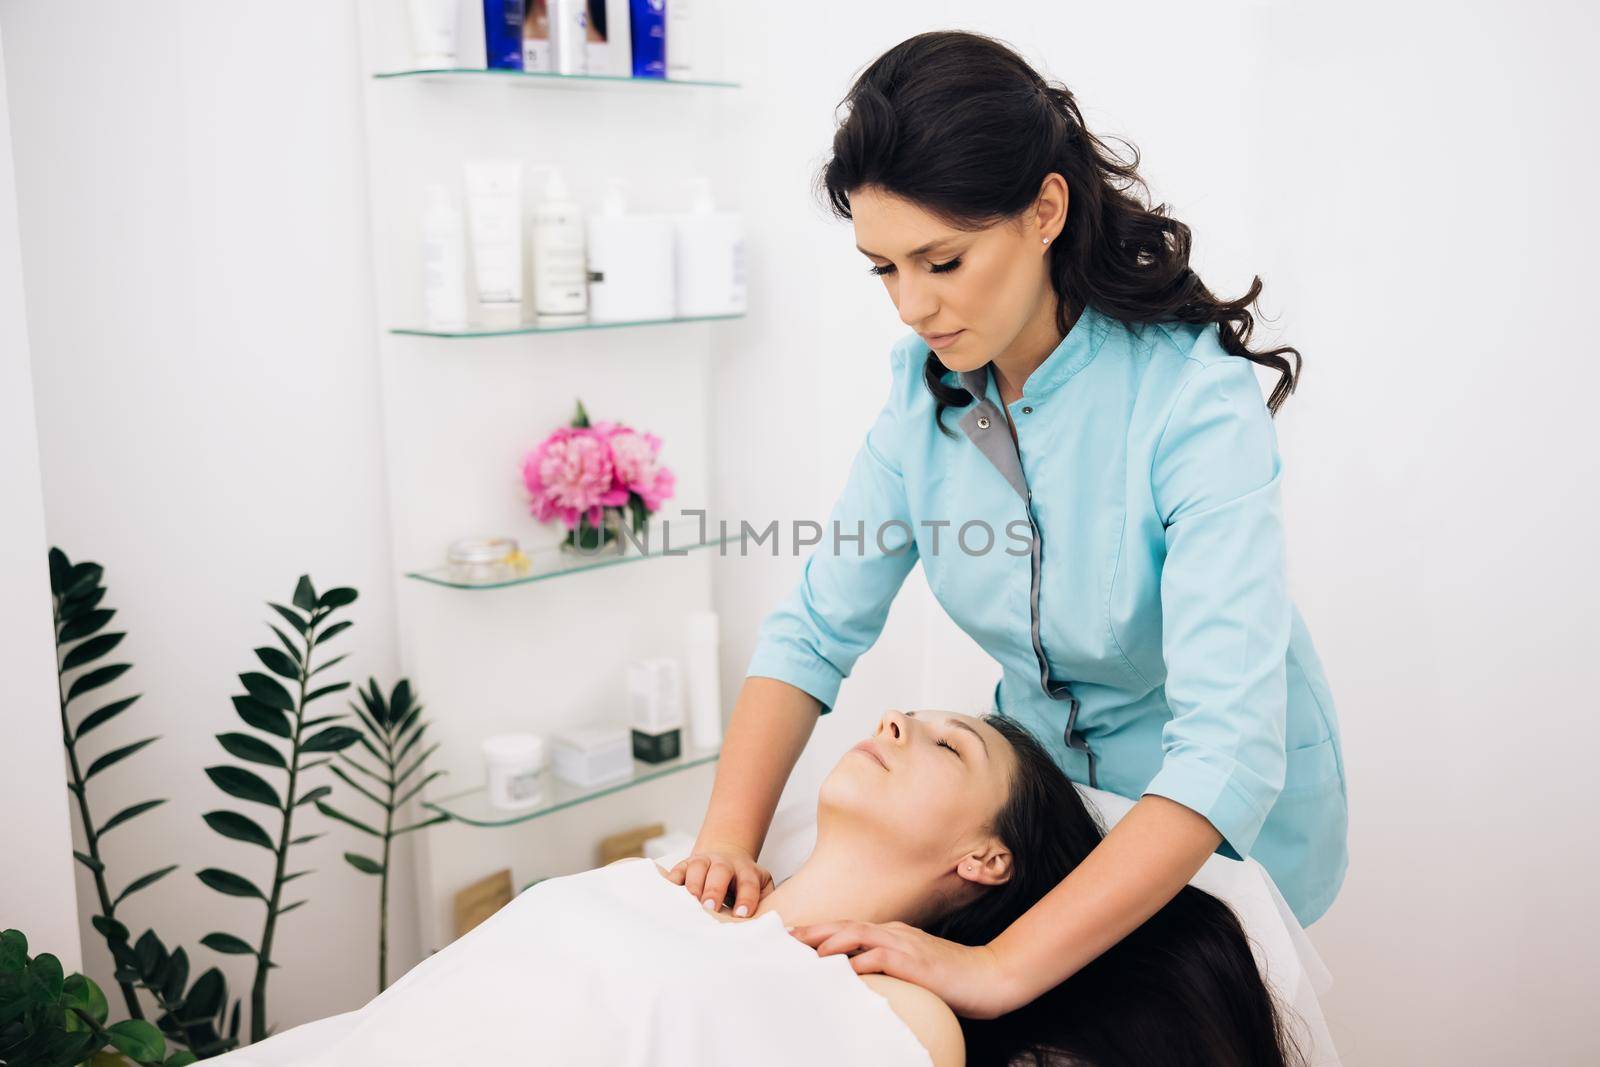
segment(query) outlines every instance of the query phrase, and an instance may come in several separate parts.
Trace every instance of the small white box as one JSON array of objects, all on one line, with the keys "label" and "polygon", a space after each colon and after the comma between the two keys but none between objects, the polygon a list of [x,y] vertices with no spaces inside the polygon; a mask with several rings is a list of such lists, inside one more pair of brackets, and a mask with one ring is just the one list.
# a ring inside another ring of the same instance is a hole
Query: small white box
[{"label": "small white box", "polygon": [[683,726],[683,686],[681,665],[675,657],[666,656],[632,661],[627,668],[627,703],[632,727],[646,734],[658,734]]},{"label": "small white box", "polygon": [[595,786],[631,777],[633,772],[631,733],[629,727],[608,723],[598,723],[561,730],[554,735],[552,749],[552,765],[557,776],[574,785]]}]

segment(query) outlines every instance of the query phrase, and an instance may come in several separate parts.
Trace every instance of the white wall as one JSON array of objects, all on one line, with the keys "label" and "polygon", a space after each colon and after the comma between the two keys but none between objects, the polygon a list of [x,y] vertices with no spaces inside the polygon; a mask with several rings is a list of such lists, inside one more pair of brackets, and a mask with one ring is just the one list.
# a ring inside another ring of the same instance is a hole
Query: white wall
[{"label": "white wall", "polygon": [[[266,600],[287,601],[302,571],[320,586],[356,586],[342,677],[391,685],[397,675],[359,91],[354,9],[310,0],[232,6],[194,0],[134,5],[62,5],[8,0],[0,6],[6,55],[48,536],[72,557],[101,561],[130,671],[105,693],[144,697],[92,737],[101,747],[158,734],[161,740],[94,780],[89,791],[97,821],[140,799],[170,799],[104,841],[114,887],[168,862],[181,868],[121,908],[135,935],[147,926],[190,951],[197,968],[222,963],[233,994],[248,993],[250,968],[197,944],[213,929],[259,940],[262,907],[206,889],[193,872],[214,864],[268,882],[264,851],[216,836],[200,818],[215,807],[243,807],[212,785],[202,768],[230,761],[212,735],[240,727],[230,702],[240,671],[260,669],[250,649],[273,641]],[[376,991],[376,880],[352,870],[340,856],[355,843],[307,806],[300,825],[333,832],[296,852],[293,866],[317,871],[294,884],[312,899],[280,923],[269,995],[270,1022],[281,1027],[359,1006]],[[391,967],[406,968],[418,957],[409,882],[402,878],[391,902]],[[110,989],[110,959],[85,906],[81,918],[88,974]],[[79,870],[80,899],[92,901],[87,872]]]},{"label": "white wall", "polygon": [[57,697],[44,513],[40,482],[21,261],[18,248],[16,198],[2,39],[0,35],[0,499],[6,500],[5,521],[0,523],[0,677],[6,678],[7,710],[0,724],[5,770],[0,775],[0,810],[12,814],[2,839],[7,875],[0,878],[0,929],[16,928],[28,938],[30,954],[53,953],[69,974],[82,968],[68,811]]},{"label": "white wall", "polygon": [[[1595,14],[1576,5],[1138,5],[973,4],[853,4],[849,17],[794,19],[749,41],[752,91],[771,95],[762,150],[747,159],[745,181],[772,205],[751,302],[781,316],[772,326],[750,321],[751,342],[719,377],[721,498],[754,515],[823,521],[886,389],[888,344],[905,329],[841,223],[812,208],[807,183],[828,149],[833,107],[861,66],[920,29],[956,25],[1003,36],[1075,92],[1094,131],[1134,142],[1154,198],[1195,229],[1194,266],[1217,293],[1236,296],[1259,272],[1265,285],[1254,345],[1294,344],[1306,359],[1303,385],[1280,414],[1292,590],[1318,645],[1343,719],[1351,799],[1351,871],[1340,899],[1311,932],[1336,977],[1324,1008],[1348,1065],[1588,1062],[1594,1045],[1583,1003],[1600,984],[1600,928],[1585,897],[1600,868],[1593,845],[1594,637],[1593,486],[1600,452],[1586,436],[1600,372],[1586,319],[1596,229],[1580,193],[1593,186],[1597,155],[1585,102],[1595,97]],[[969,709],[987,698],[995,670],[932,602],[918,568],[796,770],[785,799],[806,795],[885,708],[917,701]],[[719,609],[741,644],[728,650],[725,679],[738,683],[760,619],[799,575],[799,559],[758,568],[736,560],[719,564]]]},{"label": "white wall", "polygon": [[[729,5],[745,88],[725,135],[748,148],[727,176],[751,226],[751,316],[718,335],[731,343],[713,367],[712,500],[729,518],[823,520],[886,390],[888,345],[905,330],[841,223],[827,218],[809,191],[851,76],[885,48],[919,30],[955,24],[1002,35],[1075,91],[1095,129],[1136,143],[1154,198],[1194,228],[1196,269],[1224,295],[1266,282],[1256,344],[1293,343],[1306,358],[1303,386],[1280,415],[1293,592],[1317,641],[1343,719],[1352,804],[1352,868],[1340,901],[1311,931],[1337,978],[1325,1007],[1348,1064],[1578,1063],[1591,1047],[1579,998],[1596,988],[1600,937],[1582,894],[1597,874],[1587,760],[1595,745],[1591,535],[1597,450],[1582,435],[1596,383],[1595,346],[1582,322],[1595,232],[1580,195],[1595,179],[1596,147],[1580,105],[1594,96],[1594,15],[1571,5],[1145,5],[1136,8],[895,0],[866,6]],[[149,846],[194,870],[224,854],[197,816],[220,798],[200,773],[230,717],[226,699],[261,634],[262,599],[283,596],[300,570],[361,587],[358,671],[394,676],[386,523],[360,142],[361,81],[353,23],[342,6],[165,4],[102,11],[1,0],[50,541],[103,560],[129,639],[145,728],[164,740],[108,780],[107,808],[172,782],[174,802],[144,818]],[[801,799],[885,707],[912,701],[970,707],[986,698],[993,672],[934,607],[918,570],[789,784]],[[369,887],[329,852],[311,857],[316,903],[291,916],[273,1000],[281,1025],[359,1004],[370,981]],[[800,559],[715,561],[728,691],[741,679],[756,625],[799,573]],[[199,887],[148,900],[148,921],[185,942],[245,911]],[[92,64],[63,63],[64,41],[119,40]]]}]

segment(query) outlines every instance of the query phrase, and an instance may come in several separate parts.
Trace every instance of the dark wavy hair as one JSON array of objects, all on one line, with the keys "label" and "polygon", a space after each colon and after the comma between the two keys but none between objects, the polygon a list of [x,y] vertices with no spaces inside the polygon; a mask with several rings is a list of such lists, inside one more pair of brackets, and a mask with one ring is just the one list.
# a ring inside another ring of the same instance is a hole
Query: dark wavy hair
[{"label": "dark wavy hair", "polygon": [[[1239,920],[1225,902],[1188,885],[1150,919],[1078,972],[1025,1006],[992,1020],[961,1019],[969,1067],[1012,1065],[1059,1067],[1293,1067],[1304,1061],[1263,980]],[[1104,837],[1103,829],[1059,766],[1023,725],[994,712],[984,719],[1011,742],[1017,762],[1007,798],[990,827],[1012,853],[1012,877],[924,928],[935,936],[971,946],[990,942],[1063,880]]]},{"label": "dark wavy hair", "polygon": [[[1266,405],[1273,416],[1299,382],[1300,352],[1287,345],[1256,354],[1246,346],[1253,330],[1252,304],[1262,288],[1259,275],[1244,296],[1230,302],[1217,298],[1190,267],[1191,231],[1185,223],[1166,215],[1166,204],[1146,207],[1149,191],[1137,170],[1140,154],[1131,144],[1132,162],[1124,163],[1087,129],[1071,90],[1045,81],[1014,49],[996,38],[964,31],[933,31],[912,36],[876,58],[856,80],[840,106],[850,108],[833,137],[832,154],[816,181],[837,217],[851,219],[850,192],[869,184],[921,207],[955,229],[971,232],[1017,218],[1034,204],[1046,175],[1060,173],[1070,192],[1065,228],[1049,254],[1050,281],[1058,297],[1057,325],[1064,336],[1085,305],[1124,323],[1165,322],[1215,324],[1224,350],[1280,372]],[[924,361],[923,379],[936,401],[934,419],[942,433],[955,436],[940,420],[945,407],[964,407],[974,399],[966,389],[942,381],[948,370],[930,349]]]}]

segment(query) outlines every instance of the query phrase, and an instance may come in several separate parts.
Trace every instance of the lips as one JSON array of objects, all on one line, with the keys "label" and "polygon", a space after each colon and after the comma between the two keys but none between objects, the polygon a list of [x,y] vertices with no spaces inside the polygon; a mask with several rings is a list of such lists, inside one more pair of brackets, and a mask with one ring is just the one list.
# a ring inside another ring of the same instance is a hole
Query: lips
[{"label": "lips", "polygon": [[887,770],[887,765],[881,754],[871,740],[865,740],[852,747],[852,752],[860,752],[873,759]]},{"label": "lips", "polygon": [[941,334],[922,334],[925,341],[932,347],[943,347],[953,342],[963,331],[960,330],[949,333]]}]

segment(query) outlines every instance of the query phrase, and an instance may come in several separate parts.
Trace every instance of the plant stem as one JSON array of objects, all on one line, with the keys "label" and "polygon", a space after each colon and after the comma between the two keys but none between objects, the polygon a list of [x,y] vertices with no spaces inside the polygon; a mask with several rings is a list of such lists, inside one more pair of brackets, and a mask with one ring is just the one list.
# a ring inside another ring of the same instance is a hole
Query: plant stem
[{"label": "plant stem", "polygon": [[[57,643],[58,667],[57,675],[58,695],[64,744],[67,752],[73,785],[71,790],[76,798],[89,857],[99,866],[90,868],[101,907],[101,914],[108,920],[114,920],[114,908],[104,876],[104,870],[98,849],[98,837],[92,822],[86,798],[86,783],[83,778],[67,711],[67,699],[61,684],[59,636],[61,621],[58,613],[55,620]],[[143,1020],[144,1016],[136,991],[131,983],[119,980],[117,984],[122,991],[131,1019]],[[121,967],[113,953],[113,967]]]},{"label": "plant stem", "polygon": [[392,764],[389,776],[390,782],[388,804],[386,805],[380,890],[379,971],[379,990],[380,994],[387,986],[386,974],[387,956],[387,903],[396,790],[394,768]]},{"label": "plant stem", "polygon": [[306,696],[315,645],[316,610],[313,606],[306,634],[306,652],[301,665],[299,683],[300,691],[292,740],[288,784],[285,797],[282,827],[271,894],[268,904],[264,930],[258,950],[258,960],[251,995],[251,1044],[266,1038],[266,988],[274,933],[280,904],[292,823]]}]

